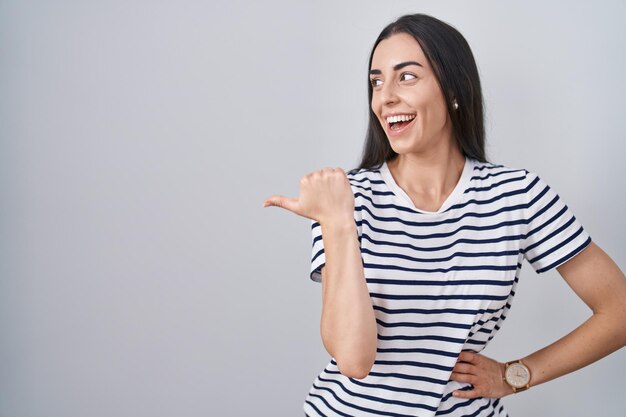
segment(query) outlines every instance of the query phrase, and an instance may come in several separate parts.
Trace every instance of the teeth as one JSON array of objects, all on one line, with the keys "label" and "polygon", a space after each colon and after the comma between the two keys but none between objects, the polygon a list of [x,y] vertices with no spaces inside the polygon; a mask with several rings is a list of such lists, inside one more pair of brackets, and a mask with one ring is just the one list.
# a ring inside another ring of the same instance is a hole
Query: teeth
[{"label": "teeth", "polygon": [[387,122],[390,123],[394,123],[404,121],[409,121],[415,118],[415,115],[398,115],[394,116],[390,116],[386,118]]}]

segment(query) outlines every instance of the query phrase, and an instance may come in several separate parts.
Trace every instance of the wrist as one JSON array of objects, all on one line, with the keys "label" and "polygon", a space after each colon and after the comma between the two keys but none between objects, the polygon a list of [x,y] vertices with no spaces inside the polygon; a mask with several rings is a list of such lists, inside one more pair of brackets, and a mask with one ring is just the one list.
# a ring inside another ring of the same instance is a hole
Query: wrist
[{"label": "wrist", "polygon": [[517,393],[529,389],[532,374],[530,368],[520,359],[511,361],[504,364],[503,380],[508,387],[512,390],[513,393]]},{"label": "wrist", "polygon": [[328,233],[334,233],[351,232],[356,229],[356,225],[353,217],[345,218],[333,218],[326,220],[320,220],[320,225],[323,232],[328,230]]}]

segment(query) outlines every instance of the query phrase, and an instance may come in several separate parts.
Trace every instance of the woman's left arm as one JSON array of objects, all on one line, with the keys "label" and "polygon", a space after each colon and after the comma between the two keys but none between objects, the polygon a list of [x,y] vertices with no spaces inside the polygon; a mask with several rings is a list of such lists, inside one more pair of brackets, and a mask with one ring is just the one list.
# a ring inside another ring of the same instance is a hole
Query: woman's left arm
[{"label": "woman's left arm", "polygon": [[[562,338],[546,347],[522,359],[531,371],[530,387],[535,386],[582,368],[604,357],[626,345],[626,279],[623,273],[611,258],[592,241],[584,250],[557,268],[559,273],[573,290],[593,311],[593,315],[580,326]],[[512,393],[512,389],[503,379],[505,365],[483,355],[471,352],[461,352],[450,379],[474,385],[474,390],[456,390],[453,395],[458,398],[471,398],[480,397],[499,398]]]}]

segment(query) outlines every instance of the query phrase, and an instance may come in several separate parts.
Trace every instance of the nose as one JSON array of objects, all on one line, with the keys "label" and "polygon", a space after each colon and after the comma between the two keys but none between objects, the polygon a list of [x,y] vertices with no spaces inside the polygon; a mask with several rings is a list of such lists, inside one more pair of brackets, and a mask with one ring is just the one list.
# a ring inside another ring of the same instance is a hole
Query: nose
[{"label": "nose", "polygon": [[395,104],[398,100],[397,92],[394,83],[390,82],[391,83],[384,83],[380,91],[380,99],[383,104]]}]

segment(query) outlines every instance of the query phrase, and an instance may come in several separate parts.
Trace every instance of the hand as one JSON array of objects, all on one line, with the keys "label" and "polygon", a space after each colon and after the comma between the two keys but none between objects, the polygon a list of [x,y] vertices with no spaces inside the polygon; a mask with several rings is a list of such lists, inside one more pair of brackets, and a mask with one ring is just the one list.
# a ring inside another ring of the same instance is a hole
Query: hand
[{"label": "hand", "polygon": [[475,398],[479,397],[494,398],[500,398],[513,393],[512,389],[503,379],[505,369],[505,365],[483,355],[474,352],[462,351],[451,375],[450,380],[468,383],[475,387],[471,390],[457,390],[453,392],[454,397],[459,398]]},{"label": "hand", "polygon": [[300,195],[297,199],[278,195],[271,196],[264,201],[264,207],[273,206],[281,207],[301,216],[317,221],[321,224],[326,224],[332,222],[354,222],[354,196],[345,172],[340,168],[323,168],[303,176],[300,181]]}]

